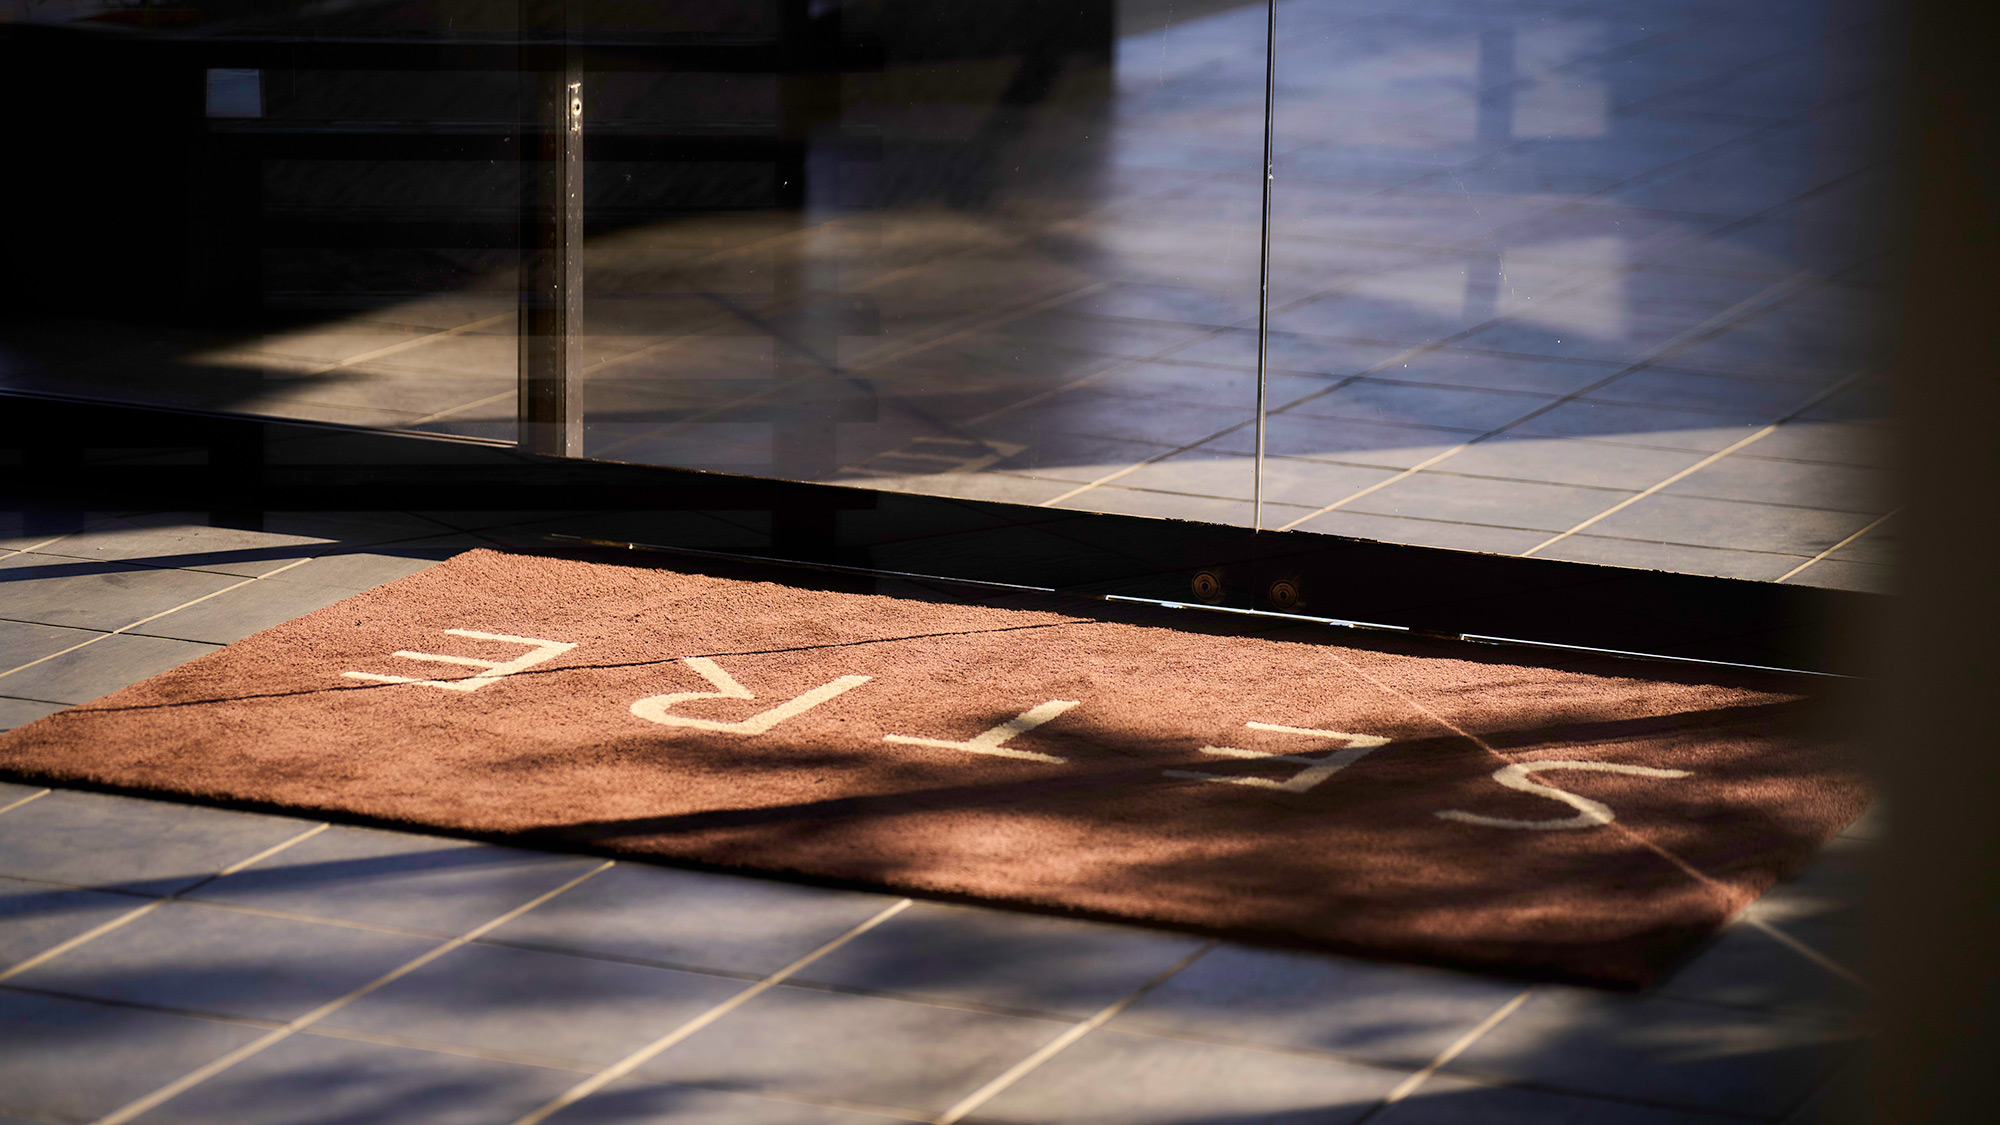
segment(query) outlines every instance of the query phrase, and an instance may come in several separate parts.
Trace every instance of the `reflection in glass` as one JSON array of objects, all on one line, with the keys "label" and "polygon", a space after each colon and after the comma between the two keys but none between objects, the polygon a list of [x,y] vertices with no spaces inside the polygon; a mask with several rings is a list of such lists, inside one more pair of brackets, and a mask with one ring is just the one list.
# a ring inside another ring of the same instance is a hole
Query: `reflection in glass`
[{"label": "reflection in glass", "polygon": [[[591,160],[586,170],[586,456],[933,493],[1246,524],[1250,514],[1265,31],[1262,3],[1112,0],[1054,5],[1013,0],[974,5],[878,0],[774,7],[776,24],[741,23],[743,64],[719,49],[673,74],[586,73],[587,128],[593,137],[678,131],[681,139]],[[780,66],[750,60],[765,35],[776,39]]]},{"label": "reflection in glass", "polygon": [[[0,10],[0,93],[19,106],[17,146],[55,173],[8,178],[0,388],[515,440],[524,358],[519,262],[534,210],[520,172],[540,34],[581,77],[582,331],[564,339],[562,392],[582,404],[584,457],[1195,520],[1266,526],[1405,543],[1780,581],[1878,588],[1896,525],[1886,482],[1880,213],[1897,51],[1892,13],[1872,0],[1596,0],[1580,5],[1444,0],[546,0],[185,0],[26,0]],[[1274,144],[1268,371],[1257,379],[1264,140]],[[1264,63],[1272,11],[1278,60]]]},{"label": "reflection in glass", "polygon": [[321,4],[224,0],[173,5],[109,1],[12,5],[0,27],[0,71],[16,105],[37,104],[17,153],[43,163],[36,176],[16,175],[5,271],[21,292],[0,335],[0,386],[121,401],[513,440],[514,420],[519,88],[514,4],[442,0]]},{"label": "reflection in glass", "polygon": [[1888,7],[1812,0],[1728,7],[1691,0],[1625,0],[1579,6],[1281,0],[1278,41],[1266,525],[1409,543],[1747,578],[1870,588],[1881,585],[1888,523],[1879,220],[1887,168],[1885,128],[1897,54]]}]

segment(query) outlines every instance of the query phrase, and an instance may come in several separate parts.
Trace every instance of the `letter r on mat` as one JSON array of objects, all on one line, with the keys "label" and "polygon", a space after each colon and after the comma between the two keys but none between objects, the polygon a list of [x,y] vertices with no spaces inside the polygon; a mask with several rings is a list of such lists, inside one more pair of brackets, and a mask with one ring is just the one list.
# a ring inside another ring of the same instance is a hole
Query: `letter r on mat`
[{"label": "letter r on mat", "polygon": [[779,724],[870,680],[868,675],[843,676],[743,720],[731,722],[670,714],[669,710],[678,703],[697,699],[720,698],[746,700],[756,697],[712,659],[699,657],[683,658],[682,663],[703,677],[718,690],[669,693],[643,698],[633,703],[629,710],[637,717],[659,724],[750,736],[764,734]]}]

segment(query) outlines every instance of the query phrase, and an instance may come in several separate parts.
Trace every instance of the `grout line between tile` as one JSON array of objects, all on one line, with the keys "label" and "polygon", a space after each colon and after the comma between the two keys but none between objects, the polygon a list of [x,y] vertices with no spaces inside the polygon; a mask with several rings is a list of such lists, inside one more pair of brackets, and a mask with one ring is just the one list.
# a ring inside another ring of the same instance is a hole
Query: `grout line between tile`
[{"label": "grout line between tile", "polygon": [[1783,583],[1815,564],[1825,559],[1833,553],[1849,545],[1877,527],[1901,510],[1894,509],[1809,559],[1777,578],[1774,582]]},{"label": "grout line between tile", "polygon": [[22,554],[31,553],[60,542],[75,535],[83,533],[81,531],[68,533],[28,546],[0,553],[0,562]]},{"label": "grout line between tile", "polygon": [[1781,930],[1771,923],[1761,918],[1745,917],[1741,922],[1765,934],[1781,945],[1841,979],[1866,992],[1869,987],[1861,977],[1833,959]]},{"label": "grout line between tile", "polygon": [[[1151,465],[1185,452],[1254,424],[1257,419],[1253,417],[1180,446],[1099,477],[1050,499],[1037,503],[1037,507],[1051,507],[1131,474]],[[1250,502],[1261,509],[1262,500],[1254,496]],[[1260,467],[1253,478],[1253,486],[1261,476]]]},{"label": "grout line between tile", "polygon": [[[1584,396],[1685,347],[1714,335],[1741,321],[1784,303],[1823,280],[1803,270],[1771,285],[1700,322],[1638,353],[1633,361],[1592,384],[1587,385],[1397,474],[1281,526],[1277,530],[1290,530],[1307,521],[1340,508],[1354,500],[1406,479],[1467,449]],[[1486,326],[1482,325],[1421,348],[1420,354]]]},{"label": "grout line between tile", "polygon": [[390,355],[396,354],[498,323],[516,316],[516,311],[510,310],[448,329],[438,330],[414,339],[399,342],[315,367],[305,372],[305,376],[317,376]]},{"label": "grout line between tile", "polygon": [[847,1110],[897,1120],[928,1122],[932,1115],[927,1111],[918,1111],[898,1106],[882,1105],[796,1091],[748,1086],[724,1082],[671,1082],[661,1084],[691,1089],[740,1094],[783,1103]]},{"label": "grout line between tile", "polygon": [[597,1068],[595,1064],[573,1060],[453,1044],[344,1027],[316,1026],[297,1032],[305,1036],[356,1042],[501,1062],[576,1073],[592,1074]]},{"label": "grout line between tile", "polygon": [[[1108,287],[1114,282],[1102,280],[1042,297],[998,315],[975,319],[970,323],[932,338],[910,343],[881,355],[864,357],[842,368],[840,374],[877,368],[896,360],[954,342],[996,326],[1027,317]],[[719,415],[741,406],[764,399],[821,376],[815,374],[793,377],[776,386],[762,389],[696,413],[608,443],[591,451],[593,457],[602,458],[613,450],[666,434]]]},{"label": "grout line between tile", "polygon": [[[712,1024],[816,961],[909,908],[914,900],[904,898],[797,960],[711,1008],[561,1094],[547,1103],[517,1120],[513,1125],[536,1125],[562,1109],[581,1100]],[[117,1125],[108,1121],[98,1125]]]},{"label": "grout line between tile", "polygon": [[1426,1066],[1408,1076],[1385,1096],[1379,1104],[1354,1124],[1361,1125],[1378,1117],[1390,1107],[1405,1099],[1425,1082],[1523,1005],[1536,990],[1531,986],[1512,998],[1444,1049]]},{"label": "grout line between tile", "polygon": [[38,792],[11,802],[4,806],[0,806],[0,815],[48,795],[53,791],[51,789],[45,788]]},{"label": "grout line between tile", "polygon": [[111,637],[116,636],[173,613],[312,561],[312,556],[292,562],[261,575],[246,579],[165,610],[140,619],[117,629],[101,633],[87,640],[10,669],[0,672],[1,679]]},{"label": "grout line between tile", "polygon": [[1573,535],[1756,442],[1773,433],[1786,422],[1858,381],[1870,373],[1864,369],[1852,373],[1821,391],[1785,415],[1725,448],[1710,455],[1566,530],[1522,552],[1519,557],[1528,557]]},{"label": "grout line between tile", "polygon": [[1073,1025],[1061,1034],[955,1104],[933,1120],[933,1125],[954,1125],[1092,1031],[1097,1029],[1220,944],[1210,940],[1131,992],[1088,1018]]},{"label": "grout line between tile", "polygon": [[453,406],[402,422],[403,427],[411,428],[440,420],[507,399],[516,398],[519,392],[516,387],[508,390]]},{"label": "grout line between tile", "polygon": [[282,1026],[95,1120],[91,1125],[122,1125],[349,1005],[567,891],[614,865],[608,861],[454,938],[444,942],[375,979],[292,1020]]},{"label": "grout line between tile", "polygon": [[183,895],[240,871],[249,866],[317,835],[330,827],[329,823],[320,823],[306,831],[223,868],[215,874],[171,894],[157,898],[0,971],[0,982],[5,982],[157,910],[169,902],[179,901]]}]

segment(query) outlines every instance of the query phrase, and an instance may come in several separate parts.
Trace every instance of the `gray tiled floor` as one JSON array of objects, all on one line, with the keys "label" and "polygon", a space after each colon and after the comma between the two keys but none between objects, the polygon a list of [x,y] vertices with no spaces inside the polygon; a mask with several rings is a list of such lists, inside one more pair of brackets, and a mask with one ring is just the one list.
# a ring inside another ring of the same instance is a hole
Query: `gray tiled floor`
[{"label": "gray tiled floor", "polygon": [[[1886,538],[1899,497],[1876,472],[1890,414],[1877,382],[1810,403],[1839,379],[1883,367],[1882,192],[1889,143],[1881,123],[1897,80],[1893,6],[1864,0],[1593,0],[1467,4],[1454,0],[1281,0],[1277,80],[1269,397],[1266,525],[1467,549],[1870,590],[1886,586],[1888,569],[1837,544]],[[1231,0],[1124,0],[1103,85],[1023,107],[1032,117],[954,148],[925,110],[873,99],[863,74],[843,124],[920,180],[951,181],[966,163],[1013,169],[971,194],[809,202],[805,210],[674,216],[594,238],[585,253],[586,452],[592,456],[1022,503],[1244,524],[1252,504],[1265,7]],[[13,334],[0,380],[17,387],[501,439],[514,435],[511,296],[486,277],[479,292],[372,295],[365,311],[231,337],[211,331],[54,322]],[[211,579],[132,574],[82,538],[67,597],[117,616],[135,604],[178,605]],[[354,201],[275,160],[267,212],[308,217]],[[424,199],[450,190],[358,162],[359,170]],[[1534,486],[1663,492],[1583,530],[1624,496]],[[943,113],[1008,114],[971,85]],[[217,562],[214,573],[254,575],[277,556]],[[1388,491],[1367,493],[1382,468],[1415,474]],[[843,327],[844,301],[870,315]]]},{"label": "gray tiled floor", "polygon": [[[147,1101],[140,1122],[517,1122],[568,1097],[553,1123],[966,1121],[971,1122],[1329,1122],[1704,1125],[1743,1120],[1807,1122],[1845,1098],[1837,1076],[1867,1040],[1862,990],[1795,947],[1853,965],[1862,867],[1882,826],[1873,815],[1844,833],[1813,867],[1767,894],[1705,950],[1647,994],[1621,994],[1192,939],[1185,935],[518,849],[419,835],[0,781],[0,1121],[88,1122]],[[473,543],[586,526],[577,516],[533,513],[356,514],[338,521],[272,512],[266,524],[299,534],[227,533],[181,518],[95,519],[95,541],[142,571],[201,577],[247,551],[280,550],[332,566],[365,558],[343,589],[431,565],[440,528],[471,527]],[[58,615],[37,566],[64,558],[60,541],[14,557],[0,588],[0,621]],[[105,641],[79,648],[50,693],[70,698],[143,674]],[[333,584],[287,581],[288,572],[254,580],[256,614],[315,609]],[[1,633],[0,694],[48,647],[46,633]],[[26,722],[51,705],[0,697],[0,717]],[[162,626],[221,597],[160,616]]]}]

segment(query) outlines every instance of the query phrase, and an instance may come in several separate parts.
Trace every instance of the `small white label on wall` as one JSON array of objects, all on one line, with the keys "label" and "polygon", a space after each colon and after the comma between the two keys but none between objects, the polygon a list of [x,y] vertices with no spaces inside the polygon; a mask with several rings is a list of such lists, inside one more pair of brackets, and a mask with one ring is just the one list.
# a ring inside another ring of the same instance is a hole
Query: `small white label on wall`
[{"label": "small white label on wall", "polygon": [[212,68],[206,71],[206,116],[210,118],[260,118],[264,115],[261,71],[256,69]]}]

